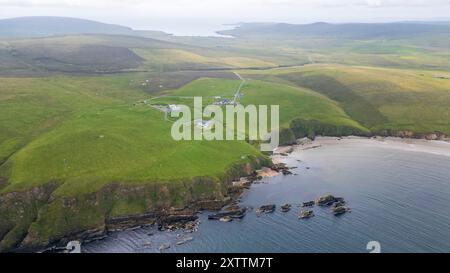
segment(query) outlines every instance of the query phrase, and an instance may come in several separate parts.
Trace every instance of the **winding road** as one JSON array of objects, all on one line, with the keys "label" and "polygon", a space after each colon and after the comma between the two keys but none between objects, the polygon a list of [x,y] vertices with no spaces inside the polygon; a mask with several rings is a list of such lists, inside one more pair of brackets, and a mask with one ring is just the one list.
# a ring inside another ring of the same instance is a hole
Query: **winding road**
[{"label": "winding road", "polygon": [[234,94],[233,104],[236,104],[238,99],[240,98],[241,94],[241,90],[243,86],[244,86],[246,82],[245,80],[239,73],[235,72],[234,73],[241,81],[241,83],[236,91],[235,96]]}]

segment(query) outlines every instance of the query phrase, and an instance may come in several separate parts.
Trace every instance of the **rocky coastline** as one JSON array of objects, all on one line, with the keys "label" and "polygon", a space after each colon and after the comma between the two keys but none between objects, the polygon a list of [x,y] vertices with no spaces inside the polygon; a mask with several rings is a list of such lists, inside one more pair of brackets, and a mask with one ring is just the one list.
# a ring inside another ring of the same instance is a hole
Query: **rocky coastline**
[{"label": "rocky coastline", "polygon": [[[271,161],[266,157],[252,159],[249,163],[237,164],[229,169],[220,181],[204,178],[198,178],[181,183],[184,188],[178,188],[170,184],[155,184],[135,186],[116,183],[110,184],[99,190],[82,196],[74,197],[55,197],[54,193],[62,184],[58,182],[49,183],[24,191],[16,191],[0,195],[0,215],[6,216],[0,218],[0,252],[42,252],[59,250],[63,248],[71,241],[77,241],[83,244],[104,238],[111,232],[124,230],[146,226],[157,225],[159,229],[194,229],[198,213],[204,211],[217,211],[232,203],[248,188],[250,183],[258,178],[256,170],[267,167],[271,167]],[[139,209],[142,213],[113,212],[117,206],[124,200],[130,200],[146,205]],[[177,205],[171,200],[176,193],[182,196],[181,205]],[[247,182],[240,184],[232,183],[243,176]],[[44,218],[51,216],[45,213],[53,213],[54,222],[49,222]],[[58,232],[47,233],[48,228],[60,228]]]},{"label": "rocky coastline", "polygon": [[[292,175],[291,168],[276,160],[276,157],[286,157],[298,146],[304,149],[312,149],[321,147],[313,142],[308,138],[298,140],[295,145],[281,147],[274,153],[271,164],[247,164],[232,171],[222,183],[221,192],[199,198],[190,197],[186,205],[179,207],[172,206],[168,201],[160,201],[143,213],[127,214],[114,216],[108,214],[97,224],[86,227],[82,227],[49,239],[48,241],[41,241],[37,239],[38,234],[31,228],[23,228],[19,237],[19,243],[8,242],[8,233],[15,227],[9,226],[7,221],[0,221],[0,237],[2,241],[0,251],[32,252],[41,251],[51,251],[65,246],[69,241],[76,240],[82,243],[103,239],[108,233],[118,231],[145,226],[157,225],[159,229],[180,229],[195,230],[199,212],[206,211],[217,211],[216,215],[212,214],[211,219],[227,222],[244,216],[248,208],[241,208],[236,204],[243,192],[249,189],[253,183],[258,183],[261,179],[281,174],[286,175]],[[22,226],[31,226],[38,219],[39,207],[44,206],[46,202],[53,201],[52,193],[58,188],[58,182],[53,182],[33,189],[27,192],[15,192],[0,196],[0,212],[5,211],[7,207],[16,204],[17,215],[23,219]],[[150,192],[142,186],[133,188],[124,188],[118,185],[111,185],[99,192],[91,194],[85,201],[95,206],[112,196],[117,200],[124,196],[144,196]],[[333,214],[340,215],[348,211],[338,199],[334,204],[339,204],[332,209]],[[427,140],[433,140],[450,141],[447,135],[431,134],[423,137]],[[69,200],[61,200],[69,210],[78,210],[77,204],[83,200],[75,200],[73,205]],[[403,140],[415,136],[405,132]],[[304,202],[304,207],[313,206],[312,202]],[[384,139],[384,137],[368,137],[364,139]],[[29,203],[23,203],[23,200],[36,200]],[[286,203],[284,210],[289,211]],[[30,206],[35,209],[30,211]],[[334,138],[338,140],[343,138]]]},{"label": "rocky coastline", "polygon": [[[198,214],[204,211],[215,212],[207,217],[211,220],[217,220],[223,222],[229,222],[235,219],[241,219],[245,216],[249,209],[239,207],[237,204],[243,193],[250,188],[252,184],[257,182],[265,177],[270,177],[281,174],[286,175],[292,174],[287,172],[290,169],[285,164],[277,163],[255,170],[251,170],[248,174],[249,167],[246,165],[247,174],[241,177],[237,180],[227,184],[226,194],[220,199],[213,199],[197,200],[193,201],[188,205],[182,208],[175,208],[163,209],[148,213],[110,218],[105,221],[105,225],[99,228],[87,230],[75,234],[71,234],[60,240],[47,248],[38,250],[46,252],[65,250],[64,246],[70,241],[75,240],[81,243],[88,243],[97,240],[104,239],[109,233],[139,228],[146,226],[157,226],[159,230],[183,230],[187,232],[195,232],[198,224]],[[273,205],[264,213],[272,213],[274,209]],[[36,249],[22,249],[22,251],[36,251]],[[168,248],[163,246],[161,251]]]}]

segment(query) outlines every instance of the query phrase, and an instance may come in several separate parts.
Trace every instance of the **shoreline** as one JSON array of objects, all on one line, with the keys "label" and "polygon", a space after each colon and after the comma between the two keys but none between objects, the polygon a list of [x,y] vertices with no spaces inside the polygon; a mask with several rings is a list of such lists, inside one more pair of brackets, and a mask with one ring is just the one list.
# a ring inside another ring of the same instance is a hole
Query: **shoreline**
[{"label": "shoreline", "polygon": [[435,140],[417,139],[394,137],[370,137],[372,138],[353,136],[349,136],[347,137],[318,137],[314,140],[309,140],[305,139],[299,140],[291,147],[298,147],[303,150],[321,147],[340,145],[362,145],[374,148],[385,148],[405,151],[410,152],[418,152],[444,156],[450,156],[450,141],[442,140]]}]

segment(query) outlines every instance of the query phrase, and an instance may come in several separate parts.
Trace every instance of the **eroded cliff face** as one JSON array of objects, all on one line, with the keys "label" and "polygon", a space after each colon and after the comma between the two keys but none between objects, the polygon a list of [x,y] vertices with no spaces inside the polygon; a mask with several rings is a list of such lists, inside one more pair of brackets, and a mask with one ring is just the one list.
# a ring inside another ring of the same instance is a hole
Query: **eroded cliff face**
[{"label": "eroded cliff face", "polygon": [[143,183],[135,184],[113,183],[107,185],[98,191],[86,194],[74,196],[59,196],[54,192],[62,183],[55,182],[21,192],[13,192],[0,195],[0,251],[37,251],[53,245],[65,245],[70,240],[90,241],[105,236],[107,232],[142,225],[168,223],[195,219],[195,213],[201,210],[218,210],[231,201],[232,181],[244,176],[250,175],[258,168],[272,163],[266,158],[254,158],[250,163],[233,166],[220,178],[201,177],[179,181],[159,183]]},{"label": "eroded cliff face", "polygon": [[0,195],[0,252],[10,250],[16,248],[20,242],[27,235],[28,227],[37,219],[39,210],[49,201],[52,193],[58,186],[58,182],[52,182],[41,186],[36,187],[23,191],[12,192]]}]

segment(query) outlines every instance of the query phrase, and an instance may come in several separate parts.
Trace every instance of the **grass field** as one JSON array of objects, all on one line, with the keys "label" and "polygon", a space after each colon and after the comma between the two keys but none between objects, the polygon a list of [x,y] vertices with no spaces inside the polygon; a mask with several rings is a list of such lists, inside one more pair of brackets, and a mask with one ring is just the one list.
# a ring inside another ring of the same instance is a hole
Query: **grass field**
[{"label": "grass field", "polygon": [[[340,107],[333,101],[319,94],[303,88],[294,87],[280,84],[255,80],[248,80],[242,89],[243,98],[240,100],[243,105],[280,105],[280,124],[284,127],[288,127],[290,122],[295,118],[316,119],[340,125],[346,125],[358,127],[363,129],[358,123],[350,119]],[[220,96],[228,98],[232,98],[241,81],[237,80],[208,79],[204,78],[193,82],[181,88],[169,93],[170,95],[183,96],[199,96],[203,97],[205,102],[212,102],[214,96]]]},{"label": "grass field", "polygon": [[[386,129],[399,130],[408,130],[421,133],[430,133],[436,131],[450,134],[450,88],[450,81],[444,78],[438,78],[437,75],[446,75],[446,72],[416,70],[330,65],[311,65],[306,67],[291,69],[279,69],[265,72],[264,77],[268,76],[287,81],[296,86],[307,88],[322,94],[336,101],[352,119],[359,121],[362,125],[376,132]],[[262,72],[248,74],[250,77]]]},{"label": "grass field", "polygon": [[236,56],[222,56],[219,54],[214,54],[213,56],[201,55],[194,51],[190,51],[182,49],[146,49],[139,48],[134,50],[137,54],[146,60],[146,65],[150,67],[165,70],[169,70],[179,68],[204,68],[225,67],[238,68],[261,67],[273,67],[277,66],[276,64],[255,58]]}]

